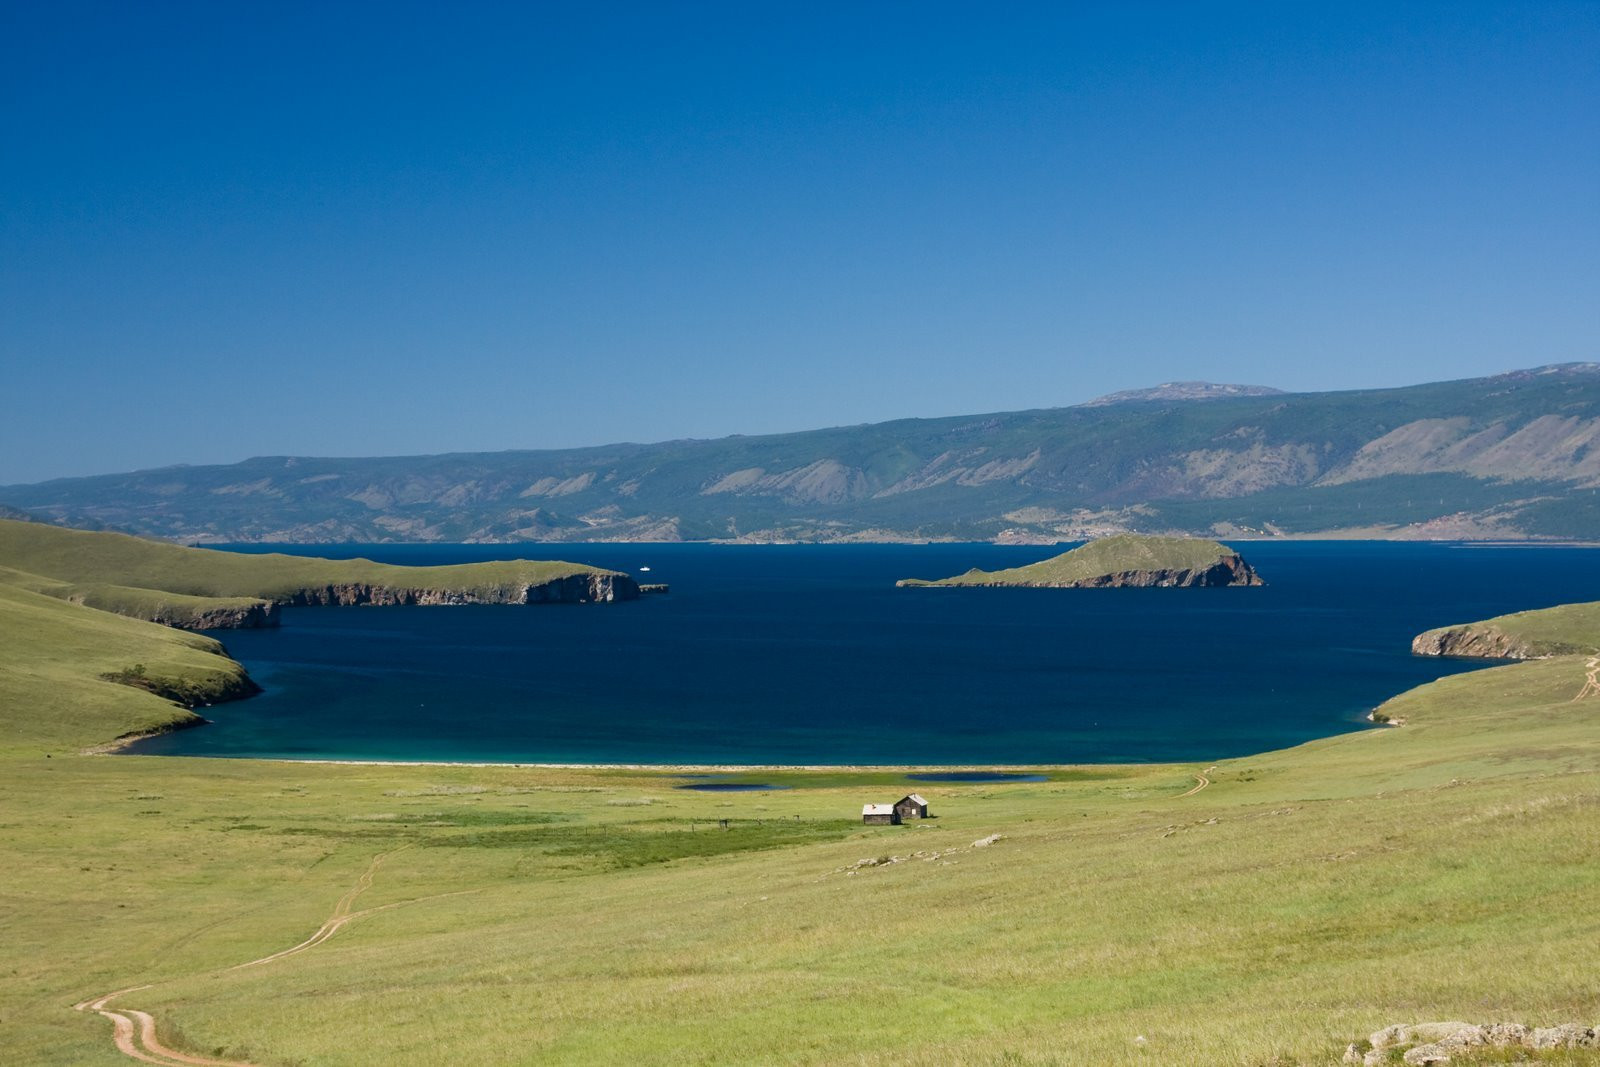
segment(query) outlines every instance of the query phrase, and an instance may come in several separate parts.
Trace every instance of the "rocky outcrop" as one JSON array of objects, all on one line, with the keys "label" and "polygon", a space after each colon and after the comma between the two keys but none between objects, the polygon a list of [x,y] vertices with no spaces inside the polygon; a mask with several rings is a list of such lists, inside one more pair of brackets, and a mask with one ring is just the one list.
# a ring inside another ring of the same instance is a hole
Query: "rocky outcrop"
[{"label": "rocky outcrop", "polygon": [[271,628],[280,625],[281,613],[280,604],[264,600],[250,605],[228,605],[187,610],[175,609],[170,611],[159,609],[149,617],[150,621],[177,628],[194,630]]},{"label": "rocky outcrop", "polygon": [[283,598],[283,603],[295,606],[320,605],[355,606],[506,604],[520,605],[542,603],[596,603],[638,599],[638,584],[626,575],[607,572],[590,572],[571,575],[546,582],[470,589],[440,589],[384,586],[367,583],[341,583],[301,588]]},{"label": "rocky outcrop", "polygon": [[[238,663],[230,659],[226,666],[205,674],[181,676],[167,676],[151,673],[141,664],[101,675],[103,680],[144,690],[178,705],[189,709],[248,698],[262,692],[261,688]],[[179,725],[199,725],[182,718],[173,722]]]},{"label": "rocky outcrop", "polygon": [[1536,644],[1524,638],[1508,634],[1493,625],[1480,623],[1440,628],[1424,632],[1413,639],[1412,652],[1417,655],[1524,660],[1582,652],[1579,647],[1540,642]]},{"label": "rocky outcrop", "polygon": [[1050,586],[1064,588],[1171,587],[1262,586],[1263,581],[1250,565],[1238,555],[1224,557],[1209,567],[1185,569],[1131,570]]},{"label": "rocky outcrop", "polygon": [[1568,1049],[1600,1049],[1600,1032],[1573,1022],[1538,1029],[1519,1023],[1499,1023],[1476,1025],[1463,1022],[1430,1023],[1392,1025],[1374,1033],[1365,1041],[1348,1045],[1342,1062],[1370,1066],[1393,1063],[1397,1051],[1403,1063],[1420,1066],[1449,1064],[1455,1054],[1497,1050],[1554,1051]]}]

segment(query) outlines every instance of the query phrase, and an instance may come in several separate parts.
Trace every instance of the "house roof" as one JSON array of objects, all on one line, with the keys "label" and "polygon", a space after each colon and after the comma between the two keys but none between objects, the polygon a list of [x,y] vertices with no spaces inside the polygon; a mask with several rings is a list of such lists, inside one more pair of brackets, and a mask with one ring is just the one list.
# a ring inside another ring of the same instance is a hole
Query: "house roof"
[{"label": "house roof", "polygon": [[902,799],[902,803],[908,800],[917,805],[922,806],[927,806],[928,801],[917,793],[912,793]]},{"label": "house roof", "polygon": [[868,804],[863,805],[862,816],[875,815],[893,815],[894,809],[893,804]]}]

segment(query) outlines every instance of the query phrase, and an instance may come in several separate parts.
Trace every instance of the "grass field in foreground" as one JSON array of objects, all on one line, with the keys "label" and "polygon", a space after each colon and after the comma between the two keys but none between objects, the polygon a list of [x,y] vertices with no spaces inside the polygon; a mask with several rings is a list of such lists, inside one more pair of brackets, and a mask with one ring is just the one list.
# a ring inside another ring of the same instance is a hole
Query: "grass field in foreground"
[{"label": "grass field in foreground", "polygon": [[[1219,765],[1052,769],[1046,783],[917,785],[938,818],[904,827],[860,827],[859,806],[913,789],[898,772],[760,771],[759,780],[793,788],[756,794],[691,793],[670,773],[494,767],[392,767],[71,755],[8,744],[0,760],[0,1043],[8,1063],[121,1064],[107,1019],[71,1010],[79,1000],[143,984],[116,1004],[153,1013],[164,1043],[196,1055],[279,1065],[595,1062],[727,1063],[1318,1064],[1336,1062],[1347,1043],[1389,1023],[1441,1019],[1600,1023],[1600,974],[1593,963],[1600,821],[1600,697],[1583,698],[1587,658],[1567,656],[1447,677],[1386,704],[1407,726],[1349,734]],[[256,967],[228,969],[304,942],[367,872],[372,882],[353,907],[366,913],[311,950]],[[8,700],[0,709],[11,732],[33,712]],[[113,698],[155,699],[113,686]],[[1591,646],[1593,633],[1558,635]]]}]

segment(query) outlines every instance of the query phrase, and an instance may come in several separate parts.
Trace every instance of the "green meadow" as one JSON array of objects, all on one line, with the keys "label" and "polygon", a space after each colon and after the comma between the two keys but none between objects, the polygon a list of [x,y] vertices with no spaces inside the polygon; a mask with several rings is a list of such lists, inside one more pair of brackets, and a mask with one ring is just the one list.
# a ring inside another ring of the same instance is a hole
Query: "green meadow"
[{"label": "green meadow", "polygon": [[207,611],[291,601],[307,592],[346,584],[389,590],[431,590],[493,599],[509,592],[578,575],[609,574],[590,567],[555,561],[491,561],[461,565],[412,567],[383,564],[364,559],[334,560],[273,553],[243,554],[169,544],[113,532],[72,530],[40,523],[0,518],[0,582],[112,613],[185,624]]},{"label": "green meadow", "polygon": [[[73,1006],[133,986],[108,1008],[150,1013],[159,1046],[196,1061],[270,1065],[599,1063],[990,1064],[1336,1064],[1349,1044],[1390,1023],[1441,1020],[1600,1023],[1595,907],[1600,881],[1600,697],[1587,688],[1597,613],[1526,614],[1526,630],[1572,654],[1459,674],[1395,697],[1380,712],[1403,723],[1219,764],[1041,768],[1042,783],[912,784],[901,769],[759,769],[749,780],[789,788],[742,794],[691,793],[671,770],[352,765],[94,755],[81,749],[191,714],[149,690],[104,678],[138,662],[148,675],[199,678],[233,669],[211,640],[77,605],[16,584],[0,584],[0,945],[0,1037],[7,1063],[124,1064],[109,1018]],[[917,790],[936,817],[902,826],[862,827],[859,806]]]}]

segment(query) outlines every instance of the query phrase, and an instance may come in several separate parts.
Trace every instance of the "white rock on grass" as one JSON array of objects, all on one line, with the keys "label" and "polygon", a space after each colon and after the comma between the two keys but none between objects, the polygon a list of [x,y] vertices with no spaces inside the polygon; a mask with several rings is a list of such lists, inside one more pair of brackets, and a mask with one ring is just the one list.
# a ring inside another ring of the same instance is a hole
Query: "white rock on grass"
[{"label": "white rock on grass", "polygon": [[1457,1022],[1398,1024],[1373,1033],[1369,1039],[1372,1048],[1363,1055],[1355,1044],[1347,1046],[1343,1061],[1373,1067],[1390,1062],[1394,1051],[1410,1046],[1402,1055],[1403,1061],[1416,1067],[1449,1064],[1454,1053],[1479,1048],[1550,1050],[1564,1048],[1600,1048],[1600,1031],[1573,1023],[1535,1029],[1520,1023],[1495,1023],[1481,1026]]},{"label": "white rock on grass", "polygon": [[1414,1047],[1403,1054],[1403,1062],[1418,1067],[1447,1064],[1451,1062],[1451,1050],[1447,1048],[1441,1043],[1431,1043]]},{"label": "white rock on grass", "polygon": [[1464,1029],[1475,1029],[1471,1024],[1459,1021],[1413,1024],[1395,1024],[1374,1033],[1368,1038],[1373,1049],[1386,1049],[1408,1044],[1437,1042]]},{"label": "white rock on grass", "polygon": [[1575,1023],[1565,1023],[1552,1027],[1538,1028],[1533,1030],[1526,1043],[1535,1049],[1590,1048],[1600,1048],[1600,1028],[1587,1028]]}]

